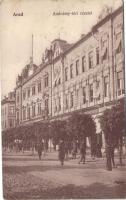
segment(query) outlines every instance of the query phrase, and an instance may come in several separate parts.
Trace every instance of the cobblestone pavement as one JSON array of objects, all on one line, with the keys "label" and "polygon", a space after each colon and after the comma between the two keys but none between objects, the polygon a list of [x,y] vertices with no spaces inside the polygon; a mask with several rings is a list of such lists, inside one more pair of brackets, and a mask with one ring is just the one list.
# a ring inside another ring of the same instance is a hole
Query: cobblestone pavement
[{"label": "cobblestone pavement", "polygon": [[[93,161],[88,155],[87,157],[86,164],[78,164],[78,158],[74,160],[70,159],[66,160],[63,167],[59,164],[57,152],[51,152],[44,156],[40,162],[37,155],[31,156],[27,153],[24,154],[20,153],[12,153],[3,155],[3,175],[4,197],[6,199],[25,199],[23,200],[32,199],[58,199],[65,198],[70,199],[75,198],[75,199],[79,198],[83,199],[92,198],[126,198],[126,166],[114,168],[112,171],[107,171],[105,167],[105,158],[97,158]],[[118,161],[116,158],[116,164]]]}]

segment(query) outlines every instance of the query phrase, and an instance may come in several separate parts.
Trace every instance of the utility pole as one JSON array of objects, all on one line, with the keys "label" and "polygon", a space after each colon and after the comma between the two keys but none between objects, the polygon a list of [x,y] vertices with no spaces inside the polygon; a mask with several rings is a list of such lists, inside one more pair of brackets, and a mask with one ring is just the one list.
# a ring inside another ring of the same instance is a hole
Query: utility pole
[{"label": "utility pole", "polygon": [[30,61],[30,65],[33,65],[33,33],[32,35],[31,48],[31,52]]},{"label": "utility pole", "polygon": [[33,60],[33,33],[32,35],[32,62]]}]

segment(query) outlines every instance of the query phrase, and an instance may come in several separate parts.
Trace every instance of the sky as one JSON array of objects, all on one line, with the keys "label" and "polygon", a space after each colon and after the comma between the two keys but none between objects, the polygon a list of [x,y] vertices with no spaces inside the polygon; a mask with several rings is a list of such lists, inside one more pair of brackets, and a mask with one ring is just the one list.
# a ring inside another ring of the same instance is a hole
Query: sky
[{"label": "sky", "polygon": [[[18,74],[20,74],[25,65],[29,63],[32,52],[32,34],[34,35],[33,48],[33,59],[35,64],[40,65],[42,58],[42,54],[47,47],[49,47],[50,43],[55,39],[60,37],[60,38],[65,40],[69,43],[73,43],[77,41],[81,36],[81,34],[86,34],[97,21],[98,17],[102,10],[103,6],[107,5],[115,9],[121,5],[122,0],[57,0],[0,0],[0,60],[1,84],[2,98],[15,88],[16,84],[16,78]],[[54,12],[71,12],[73,11],[78,12],[92,11],[92,15],[80,15],[80,14],[72,16],[61,15],[59,16],[53,15]],[[23,16],[13,16],[14,13],[22,13],[23,11]]]}]

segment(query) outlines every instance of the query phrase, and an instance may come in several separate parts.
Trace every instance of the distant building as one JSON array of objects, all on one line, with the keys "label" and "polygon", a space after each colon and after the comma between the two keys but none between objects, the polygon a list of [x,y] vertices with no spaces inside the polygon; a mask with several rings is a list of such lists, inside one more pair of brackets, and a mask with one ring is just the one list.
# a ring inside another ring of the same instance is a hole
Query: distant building
[{"label": "distant building", "polygon": [[15,92],[10,92],[8,95],[8,97],[4,97],[4,98],[1,103],[1,110],[2,130],[5,130],[15,127]]}]

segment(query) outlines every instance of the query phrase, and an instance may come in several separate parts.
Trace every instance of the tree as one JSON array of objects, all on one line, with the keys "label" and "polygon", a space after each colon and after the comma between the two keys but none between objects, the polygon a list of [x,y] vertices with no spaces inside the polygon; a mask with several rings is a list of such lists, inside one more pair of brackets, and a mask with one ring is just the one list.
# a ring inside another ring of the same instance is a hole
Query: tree
[{"label": "tree", "polygon": [[49,139],[49,122],[38,122],[34,123],[34,131],[36,136],[38,140],[43,139]]},{"label": "tree", "polygon": [[67,127],[69,133],[71,137],[71,139],[79,139],[79,140],[86,137],[89,137],[95,134],[96,130],[95,122],[94,121],[91,115],[87,114],[73,113],[69,118],[68,120]]},{"label": "tree", "polygon": [[117,146],[119,146],[120,158],[120,165],[122,165],[122,143],[123,133],[125,129],[125,123],[124,110],[124,106],[123,102],[120,102],[120,103],[115,106],[114,106],[110,109],[105,110],[102,116],[101,117],[100,121],[102,130],[103,130],[105,137],[105,139],[106,145]]},{"label": "tree", "polygon": [[67,140],[68,137],[66,129],[66,121],[60,120],[54,120],[56,121],[52,121],[50,124],[50,127],[51,137],[56,145],[57,144],[59,143],[59,140],[65,140],[63,141]]}]

